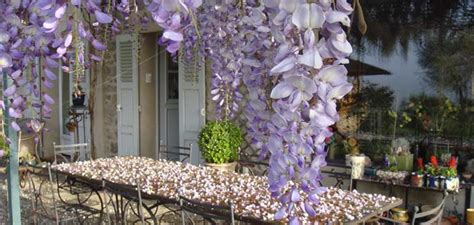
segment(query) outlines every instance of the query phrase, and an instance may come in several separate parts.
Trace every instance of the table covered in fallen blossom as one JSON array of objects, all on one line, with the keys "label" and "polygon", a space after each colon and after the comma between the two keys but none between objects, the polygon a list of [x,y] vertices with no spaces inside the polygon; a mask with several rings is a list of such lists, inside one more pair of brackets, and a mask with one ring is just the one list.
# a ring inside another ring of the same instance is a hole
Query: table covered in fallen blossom
[{"label": "table covered in fallen blossom", "polygon": [[[135,185],[139,182],[143,192],[161,199],[165,198],[176,201],[180,195],[200,202],[220,205],[232,202],[235,211],[236,219],[244,221],[276,222],[273,217],[280,207],[280,203],[269,194],[267,177],[221,171],[208,167],[197,166],[185,163],[151,159],[143,157],[125,156],[127,157],[100,158],[96,160],[53,165],[53,169],[76,177],[81,177],[99,182],[103,179],[122,184]],[[328,191],[318,197],[321,204],[313,206],[317,216],[312,218],[297,206],[297,212],[300,219],[304,224],[311,222],[334,223],[353,223],[362,222],[403,203],[400,199],[387,197],[383,195],[360,193],[356,191],[348,191],[328,187]],[[299,193],[304,198],[306,193]]]}]

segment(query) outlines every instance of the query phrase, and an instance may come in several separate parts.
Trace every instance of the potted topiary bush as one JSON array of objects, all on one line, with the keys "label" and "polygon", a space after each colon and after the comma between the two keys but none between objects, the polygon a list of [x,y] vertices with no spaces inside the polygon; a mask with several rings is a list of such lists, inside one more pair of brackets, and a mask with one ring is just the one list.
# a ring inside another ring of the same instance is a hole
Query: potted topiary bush
[{"label": "potted topiary bush", "polygon": [[235,171],[236,163],[238,156],[238,150],[241,145],[243,140],[241,131],[239,127],[229,121],[210,121],[204,126],[199,135],[198,143],[201,150],[202,156],[206,163],[205,165],[219,169],[229,171]]}]

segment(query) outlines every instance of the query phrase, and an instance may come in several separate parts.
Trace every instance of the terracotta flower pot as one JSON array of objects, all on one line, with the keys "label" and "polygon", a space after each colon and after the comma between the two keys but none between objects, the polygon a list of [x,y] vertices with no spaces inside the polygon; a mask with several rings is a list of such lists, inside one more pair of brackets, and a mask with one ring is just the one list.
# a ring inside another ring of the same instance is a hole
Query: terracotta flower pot
[{"label": "terracotta flower pot", "polygon": [[419,187],[423,187],[424,180],[423,175],[421,175],[415,172],[413,172],[411,176],[411,185],[414,186]]},{"label": "terracotta flower pot", "polygon": [[224,171],[235,172],[236,167],[237,163],[238,162],[233,162],[229,163],[218,164],[210,163],[205,163],[205,166],[211,167],[219,170]]},{"label": "terracotta flower pot", "polygon": [[65,126],[69,132],[75,132],[76,128],[77,128],[77,124],[75,122],[71,121],[70,121],[66,123]]}]

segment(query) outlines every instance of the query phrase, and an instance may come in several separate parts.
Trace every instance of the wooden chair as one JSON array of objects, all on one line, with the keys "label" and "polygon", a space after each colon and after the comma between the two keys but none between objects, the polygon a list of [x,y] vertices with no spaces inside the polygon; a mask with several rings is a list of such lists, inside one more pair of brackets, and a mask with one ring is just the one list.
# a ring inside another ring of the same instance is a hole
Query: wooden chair
[{"label": "wooden chair", "polygon": [[80,161],[90,160],[90,147],[88,143],[73,144],[67,145],[57,145],[53,141],[54,157],[54,162],[55,164],[60,163],[70,163]]},{"label": "wooden chair", "polygon": [[[149,205],[144,202],[148,200],[156,202],[154,198],[146,193],[141,191],[141,186],[139,182],[135,185],[130,185],[115,183],[104,179],[102,184],[105,196],[106,210],[109,224],[127,224],[128,220],[132,220],[132,223],[148,224],[150,220],[152,224],[158,225],[156,217],[155,218],[159,204],[155,203]],[[110,218],[109,208],[107,207],[111,203],[114,211],[114,219]],[[130,213],[136,216],[138,218],[127,218]],[[145,211],[149,215],[145,217]]]},{"label": "wooden chair", "polygon": [[53,173],[56,173],[51,168],[50,164],[49,163],[39,166],[26,164],[27,172],[28,188],[30,195],[32,207],[32,218],[34,223],[37,224],[39,220],[53,221],[57,224],[70,221],[75,221],[80,224],[86,223],[86,222],[90,217],[99,213],[99,210],[83,205],[75,204],[66,204],[62,201],[58,201],[57,196],[54,185],[55,185]]},{"label": "wooden chair", "polygon": [[[220,206],[213,205],[192,200],[182,196],[179,197],[181,209],[182,224],[185,225],[190,223],[186,223],[186,217],[191,218],[185,214],[188,212],[200,216],[206,221],[213,225],[217,225],[219,221],[224,221],[224,224],[228,224],[235,225],[234,213],[234,209],[232,204]],[[190,221],[194,224],[193,220]]]},{"label": "wooden chair", "polygon": [[420,208],[416,206],[414,210],[413,216],[411,217],[411,221],[407,223],[398,221],[390,218],[382,217],[377,217],[383,220],[388,221],[397,224],[406,224],[413,225],[417,224],[422,225],[427,225],[436,224],[440,225],[441,223],[445,203],[448,196],[448,195],[447,191],[446,193],[445,191],[443,199],[440,204],[433,208],[424,212],[420,212]]},{"label": "wooden chair", "polygon": [[160,140],[160,144],[157,155],[158,159],[162,159],[166,160],[175,161],[187,162],[191,163],[192,156],[193,150],[193,145],[191,144],[187,147],[180,146],[176,146],[164,145],[162,140]]}]

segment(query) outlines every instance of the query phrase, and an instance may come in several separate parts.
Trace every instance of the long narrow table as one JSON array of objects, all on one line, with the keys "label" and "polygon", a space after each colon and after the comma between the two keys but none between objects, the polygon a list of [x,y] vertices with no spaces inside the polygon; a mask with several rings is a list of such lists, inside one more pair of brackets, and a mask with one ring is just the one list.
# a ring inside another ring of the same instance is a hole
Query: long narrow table
[{"label": "long narrow table", "polygon": [[[54,170],[80,180],[98,184],[104,179],[120,184],[135,185],[140,182],[143,192],[157,199],[166,199],[177,204],[179,196],[210,204],[221,205],[231,201],[234,206],[236,220],[257,224],[280,223],[285,221],[274,221],[274,215],[280,207],[280,203],[269,195],[267,178],[245,174],[218,171],[212,168],[196,166],[177,162],[172,162],[141,157],[125,157],[106,158],[90,161],[53,165]],[[327,192],[319,196],[320,204],[312,206],[317,213],[317,218],[311,218],[302,210],[297,207],[300,221],[353,224],[360,223],[402,204],[402,200],[381,195],[359,193],[355,191],[350,192],[330,187]],[[306,193],[300,193],[303,198]]]}]

